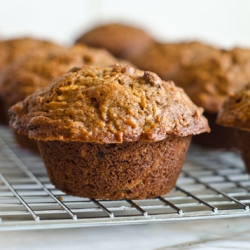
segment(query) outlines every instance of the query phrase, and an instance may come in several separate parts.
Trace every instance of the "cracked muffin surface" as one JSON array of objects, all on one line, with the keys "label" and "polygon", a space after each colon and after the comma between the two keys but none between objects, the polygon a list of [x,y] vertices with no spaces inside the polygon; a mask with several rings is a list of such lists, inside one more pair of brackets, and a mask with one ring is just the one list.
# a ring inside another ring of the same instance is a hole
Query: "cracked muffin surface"
[{"label": "cracked muffin surface", "polygon": [[43,90],[35,93],[11,108],[10,113],[10,126],[19,133],[26,134],[31,138],[39,140],[81,141],[85,142],[108,143],[116,143],[129,142],[141,140],[150,141],[159,141],[165,139],[170,135],[175,136],[186,136],[209,131],[207,120],[202,116],[203,109],[196,107],[182,89],[176,87],[173,82],[166,82],[161,80],[156,74],[135,69],[129,66],[122,66],[118,64],[112,67],[105,67],[85,66],[81,68],[75,68],[67,74],[54,80],[52,84]]}]

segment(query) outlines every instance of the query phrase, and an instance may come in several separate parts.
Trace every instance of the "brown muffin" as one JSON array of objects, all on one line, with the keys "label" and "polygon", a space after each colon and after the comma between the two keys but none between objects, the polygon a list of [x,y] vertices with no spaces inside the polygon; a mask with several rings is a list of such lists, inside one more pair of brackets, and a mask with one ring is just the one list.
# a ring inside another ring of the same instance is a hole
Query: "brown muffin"
[{"label": "brown muffin", "polygon": [[112,67],[95,67],[87,66],[69,73],[60,78],[55,79],[52,84],[42,91],[34,93],[10,109],[10,127],[16,131],[37,140],[51,181],[56,187],[67,193],[78,196],[105,199],[118,199],[122,198],[139,199],[154,197],[165,193],[173,188],[181,168],[192,135],[209,131],[207,121],[202,115],[202,109],[194,105],[181,88],[175,87],[174,83],[162,81],[155,73],[140,71],[128,66],[116,65]]},{"label": "brown muffin", "polygon": [[[89,48],[83,45],[76,45],[69,49],[63,49],[55,51],[46,51],[37,52],[17,60],[13,63],[4,69],[0,77],[0,97],[2,100],[5,113],[6,115],[10,107],[16,103],[25,99],[29,95],[49,85],[53,79],[64,74],[73,67],[80,67],[85,64],[91,64],[100,66],[105,65],[111,65],[120,62],[128,64],[128,62],[122,61],[115,58],[105,50]],[[23,147],[37,150],[34,146],[34,142],[30,141],[25,135],[16,135],[17,142]]]},{"label": "brown muffin", "polygon": [[22,37],[24,38],[20,38],[5,40],[0,41],[0,71],[6,66],[11,63],[15,60],[22,56],[32,53],[37,50],[44,49],[55,49],[60,48],[62,47],[58,45],[48,41],[33,38],[27,37]]},{"label": "brown muffin", "polygon": [[4,103],[6,112],[8,113],[8,109],[16,103],[25,99],[29,95],[49,85],[53,79],[67,73],[67,71],[74,67],[80,67],[86,64],[100,66],[109,66],[118,63],[126,65],[131,63],[126,61],[118,60],[105,50],[92,48],[82,45],[77,45],[68,49],[64,48],[54,51],[55,50],[39,51],[15,61],[3,70],[0,76],[0,96]]},{"label": "brown muffin", "polygon": [[229,148],[236,147],[235,140],[235,133],[234,129],[221,127],[215,123],[217,114],[221,108],[223,103],[227,97],[240,89],[250,81],[250,50],[244,49],[236,48],[230,51],[222,51],[203,63],[194,63],[182,69],[179,74],[175,79],[177,85],[182,87],[196,105],[203,107],[205,111],[204,115],[208,118],[211,129],[211,134],[203,134],[193,138],[194,141],[204,146]]},{"label": "brown muffin", "polygon": [[[34,51],[41,50],[54,50],[61,49],[62,47],[56,44],[46,41],[33,38],[25,37],[24,38],[20,38],[0,41],[0,77],[3,69],[14,61],[21,57],[34,52]],[[7,118],[5,114],[3,104],[4,106],[4,101],[2,101],[0,96],[0,123],[2,123],[6,124],[7,122]],[[1,91],[0,89],[0,93],[1,95]]]},{"label": "brown muffin", "polygon": [[149,70],[159,75],[162,79],[167,80],[174,80],[177,75],[179,74],[182,67],[189,65],[194,62],[198,63],[202,62],[206,60],[214,54],[218,54],[218,50],[206,44],[198,42],[181,42],[179,43],[172,43],[158,44],[154,44],[150,47],[143,53],[131,59],[131,62],[139,68],[143,70]]},{"label": "brown muffin", "polygon": [[218,115],[217,121],[220,125],[237,129],[238,134],[236,138],[238,139],[238,145],[241,151],[243,159],[247,168],[247,170],[250,174],[250,83],[241,90],[234,94],[230,95],[224,103],[223,106]]},{"label": "brown muffin", "polygon": [[137,55],[141,53],[151,45],[154,41],[146,32],[139,28],[123,24],[111,23],[112,24],[101,25],[94,28],[85,33],[79,37],[76,41],[76,43],[82,43],[92,47],[105,48],[116,57],[123,58],[128,60]]}]

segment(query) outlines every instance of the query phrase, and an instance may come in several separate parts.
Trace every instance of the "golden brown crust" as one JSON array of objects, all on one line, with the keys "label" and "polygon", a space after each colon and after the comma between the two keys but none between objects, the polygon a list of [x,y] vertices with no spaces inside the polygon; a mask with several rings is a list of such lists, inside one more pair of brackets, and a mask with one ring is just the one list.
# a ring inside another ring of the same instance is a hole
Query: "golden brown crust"
[{"label": "golden brown crust", "polygon": [[170,135],[185,136],[209,131],[207,121],[202,115],[203,109],[195,106],[181,88],[175,87],[174,83],[162,81],[155,73],[140,71],[128,66],[124,67],[117,65],[111,67],[96,67],[86,66],[81,69],[74,71],[54,80],[52,84],[42,91],[34,94],[12,107],[10,111],[10,124],[13,129],[20,133],[26,134],[31,138],[39,140],[48,140],[75,141],[105,143],[121,143],[125,141],[129,142],[138,140],[157,141],[165,139]]},{"label": "golden brown crust", "polygon": [[58,45],[48,41],[27,37],[22,37],[24,38],[20,38],[7,40],[0,41],[0,70],[1,70],[6,66],[11,63],[15,60],[22,56],[32,53],[38,49],[40,50],[42,49],[46,50],[49,49],[53,49],[62,48],[62,47]]},{"label": "golden brown crust", "polygon": [[218,115],[217,122],[219,124],[224,126],[233,127],[250,131],[250,84],[248,84],[241,90],[227,98],[227,99],[223,105]]},{"label": "golden brown crust", "polygon": [[76,43],[82,43],[92,47],[105,48],[110,52],[117,57],[128,59],[135,56],[143,51],[154,42],[152,38],[144,31],[138,28],[127,25],[114,23],[112,24],[108,24],[97,27],[87,32],[81,36],[77,39]]}]

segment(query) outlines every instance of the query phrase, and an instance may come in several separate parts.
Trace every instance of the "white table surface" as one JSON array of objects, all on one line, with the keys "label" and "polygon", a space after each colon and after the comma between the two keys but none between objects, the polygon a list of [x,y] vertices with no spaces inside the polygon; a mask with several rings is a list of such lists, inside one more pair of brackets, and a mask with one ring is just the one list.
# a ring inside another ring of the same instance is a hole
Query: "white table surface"
[{"label": "white table surface", "polygon": [[155,224],[133,225],[127,226],[117,226],[84,228],[64,229],[21,231],[12,231],[0,232],[0,249],[22,250],[57,249],[63,250],[94,249],[111,250],[115,249],[122,250],[128,249],[133,250],[153,250],[180,249],[184,250],[189,249],[250,249],[250,217],[241,218],[202,220],[175,222],[171,222]]}]

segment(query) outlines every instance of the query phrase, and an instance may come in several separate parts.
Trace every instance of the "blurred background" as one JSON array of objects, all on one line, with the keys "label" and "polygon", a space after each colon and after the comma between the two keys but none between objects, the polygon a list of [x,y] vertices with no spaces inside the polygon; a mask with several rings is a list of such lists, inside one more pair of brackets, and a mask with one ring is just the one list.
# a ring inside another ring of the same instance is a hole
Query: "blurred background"
[{"label": "blurred background", "polygon": [[36,0],[29,1],[23,0],[0,0],[0,39],[7,39],[19,36],[33,36],[47,39],[64,44],[72,44],[77,37],[94,26],[104,22],[121,22],[137,26],[143,28],[150,34],[160,41],[172,41],[195,40],[204,41],[211,44],[225,48],[229,48],[236,46],[250,47],[250,0],[206,0],[190,0],[186,1],[182,0],[128,0],[124,1],[110,0],[42,0],[44,1]]}]

